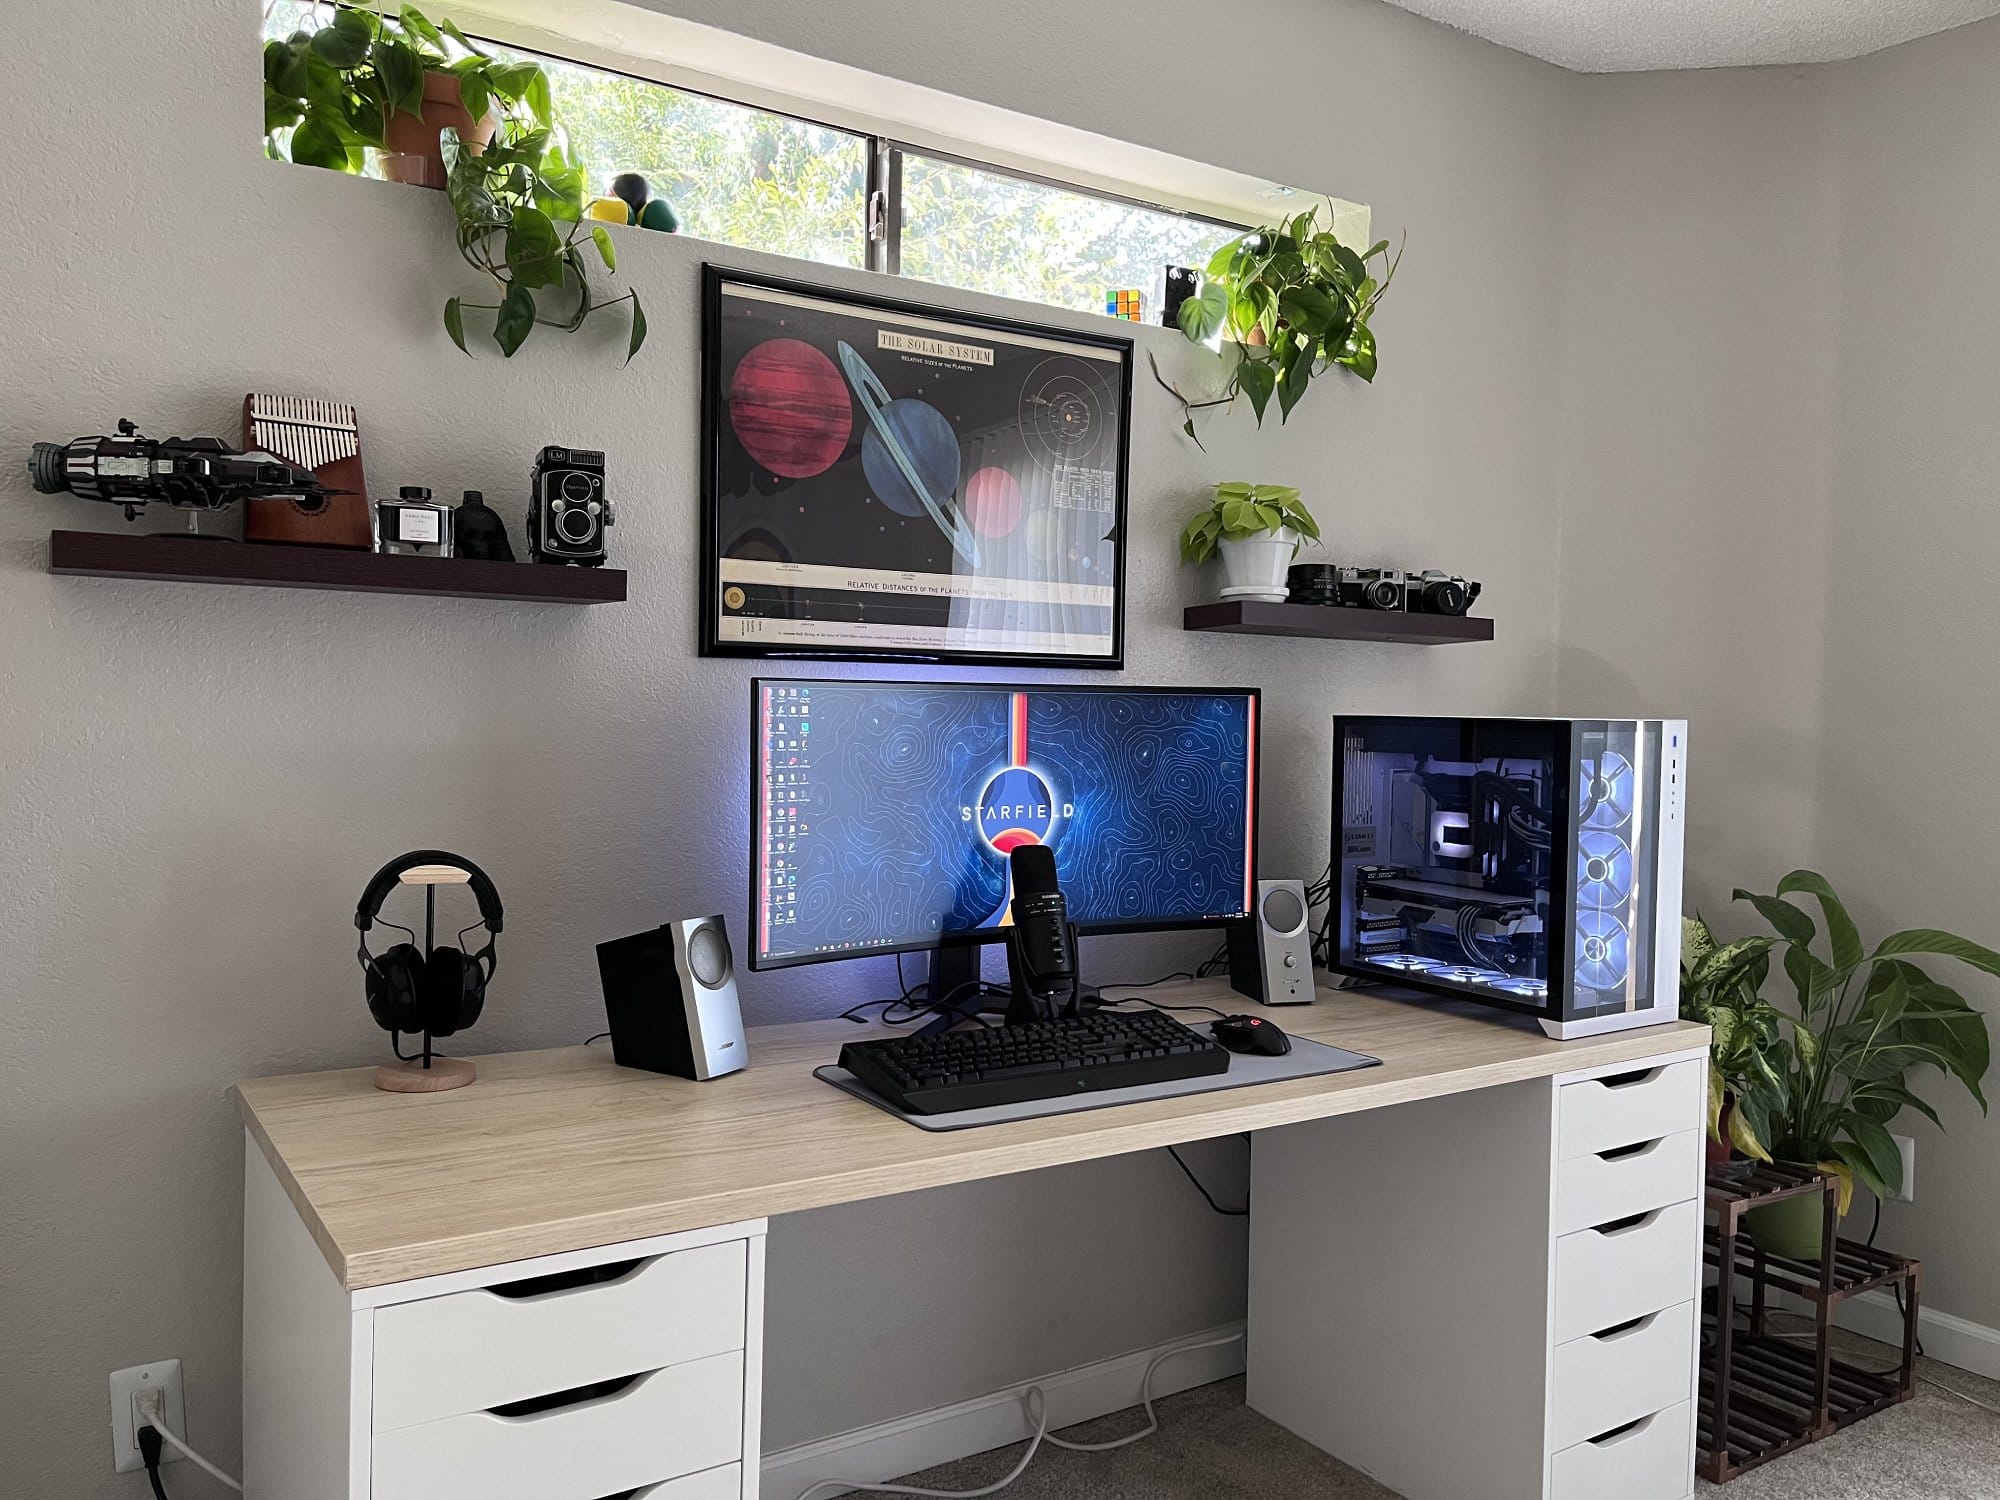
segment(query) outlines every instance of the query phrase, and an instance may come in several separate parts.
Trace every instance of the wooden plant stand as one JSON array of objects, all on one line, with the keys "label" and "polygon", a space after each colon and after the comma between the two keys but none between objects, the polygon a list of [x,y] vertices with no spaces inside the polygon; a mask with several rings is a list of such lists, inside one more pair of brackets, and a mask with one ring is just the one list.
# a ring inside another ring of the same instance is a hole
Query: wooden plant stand
[{"label": "wooden plant stand", "polygon": [[[1707,1182],[1706,1205],[1713,1219],[1705,1231],[1704,1262],[1715,1275],[1704,1313],[1697,1467],[1700,1476],[1718,1485],[1914,1395],[1921,1263],[1836,1236],[1836,1180],[1801,1167],[1740,1162]],[[1855,1295],[1900,1284],[1904,1289],[1904,1335],[1900,1367],[1888,1374],[1866,1370],[1834,1357],[1830,1336],[1836,1307]],[[1778,1201],[1817,1194],[1824,1204],[1824,1243],[1833,1249],[1817,1263],[1766,1254],[1741,1234],[1746,1212]],[[1767,1331],[1768,1298],[1774,1289],[1809,1302],[1815,1333],[1810,1345]],[[1747,1278],[1751,1297],[1748,1329],[1734,1326],[1738,1280]]]}]

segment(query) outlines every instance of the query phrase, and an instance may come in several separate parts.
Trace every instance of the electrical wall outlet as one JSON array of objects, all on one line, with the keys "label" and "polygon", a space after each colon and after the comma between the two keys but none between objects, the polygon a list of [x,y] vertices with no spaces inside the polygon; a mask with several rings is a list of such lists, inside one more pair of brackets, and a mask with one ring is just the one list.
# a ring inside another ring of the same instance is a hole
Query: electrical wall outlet
[{"label": "electrical wall outlet", "polygon": [[1891,1134],[1891,1138],[1898,1150],[1902,1161],[1902,1186],[1891,1201],[1914,1202],[1915,1142],[1911,1137]]},{"label": "electrical wall outlet", "polygon": [[[163,1420],[185,1439],[187,1435],[181,1364],[176,1358],[113,1372],[109,1378],[112,1434],[116,1472],[141,1471],[145,1466],[136,1434],[145,1421],[139,1412],[138,1399],[141,1393],[155,1389],[164,1394]],[[162,1463],[178,1461],[184,1456],[169,1444],[162,1453]]]}]

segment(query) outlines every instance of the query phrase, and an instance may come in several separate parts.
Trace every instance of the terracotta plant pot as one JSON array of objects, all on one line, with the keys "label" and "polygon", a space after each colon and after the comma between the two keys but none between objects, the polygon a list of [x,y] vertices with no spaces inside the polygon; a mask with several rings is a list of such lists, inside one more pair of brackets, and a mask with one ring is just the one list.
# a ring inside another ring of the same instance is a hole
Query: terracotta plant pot
[{"label": "terracotta plant pot", "polygon": [[441,189],[448,183],[439,136],[446,127],[456,128],[460,138],[475,155],[481,152],[497,130],[498,116],[492,112],[476,122],[463,105],[459,79],[447,72],[436,70],[425,73],[422,111],[419,117],[392,110],[386,128],[387,149],[380,156],[382,175],[389,180]]}]

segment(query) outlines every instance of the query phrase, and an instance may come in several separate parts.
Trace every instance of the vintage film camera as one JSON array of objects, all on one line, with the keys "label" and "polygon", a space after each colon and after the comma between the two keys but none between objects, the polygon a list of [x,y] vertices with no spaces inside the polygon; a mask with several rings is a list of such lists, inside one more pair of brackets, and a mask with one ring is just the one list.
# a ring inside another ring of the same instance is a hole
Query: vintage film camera
[{"label": "vintage film camera", "polygon": [[1398,569],[1353,568],[1311,564],[1293,566],[1289,575],[1291,602],[1456,616],[1465,615],[1480,592],[1481,584],[1434,569],[1411,574]]},{"label": "vintage film camera", "polygon": [[616,520],[605,490],[604,453],[549,445],[542,450],[531,474],[531,495],[526,524],[527,547],[534,562],[599,567],[606,559],[606,530]]}]

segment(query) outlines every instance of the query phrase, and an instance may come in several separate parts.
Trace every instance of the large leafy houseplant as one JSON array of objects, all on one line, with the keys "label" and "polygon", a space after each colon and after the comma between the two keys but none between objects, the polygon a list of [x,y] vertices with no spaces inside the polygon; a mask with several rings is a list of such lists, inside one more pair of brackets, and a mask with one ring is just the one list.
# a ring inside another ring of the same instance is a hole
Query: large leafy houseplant
[{"label": "large leafy houseplant", "polygon": [[1720,946],[1705,920],[1697,915],[1682,920],[1680,1015],[1711,1027],[1708,1099],[1709,1137],[1760,1161],[1772,1159],[1757,1124],[1782,1115],[1788,1095],[1789,1068],[1782,1014],[1760,994],[1769,970],[1769,939],[1757,938]]},{"label": "large leafy houseplant", "polygon": [[1339,366],[1372,383],[1378,367],[1377,342],[1369,322],[1400,261],[1400,251],[1392,259],[1386,239],[1361,252],[1341,243],[1331,228],[1320,226],[1317,204],[1286,221],[1255,229],[1219,248],[1206,269],[1200,291],[1181,305],[1178,325],[1189,340],[1206,345],[1220,337],[1230,371],[1219,396],[1194,402],[1160,379],[1183,405],[1187,435],[1199,442],[1193,419],[1196,410],[1231,404],[1239,394],[1248,399],[1260,425],[1274,395],[1283,420],[1289,417],[1315,377]]},{"label": "large leafy houseplant", "polygon": [[324,26],[266,42],[263,55],[266,149],[272,157],[359,174],[365,168],[368,149],[385,150],[394,115],[422,116],[427,73],[443,73],[455,78],[465,111],[477,122],[496,111],[502,119],[548,128],[552,123],[550,87],[546,73],[536,62],[499,60],[473,44],[449,19],[435,24],[414,6],[403,5],[394,20],[368,9],[336,5]]},{"label": "large leafy houseplant", "polygon": [[[538,324],[575,332],[594,313],[628,301],[632,309],[626,362],[644,343],[648,327],[636,289],[602,301],[593,290],[587,272],[586,245],[607,271],[616,269],[615,249],[608,229],[601,223],[586,224],[581,217],[585,185],[584,169],[568,152],[558,131],[512,125],[480,155],[470,151],[448,130],[444,133],[447,191],[455,214],[457,247],[465,261],[491,280],[497,302],[469,302],[454,296],[444,304],[444,326],[456,345],[468,354],[464,317],[468,308],[494,313],[493,339],[510,358]],[[556,315],[546,314],[537,296],[545,290],[570,299],[567,308]]]},{"label": "large leafy houseplant", "polygon": [[[1985,1110],[1982,1082],[1991,1058],[1986,1018],[1915,959],[1942,958],[2000,976],[2000,952],[1938,929],[1921,928],[1895,932],[1868,949],[1842,902],[1822,875],[1800,869],[1785,876],[1771,896],[1738,889],[1734,898],[1752,904],[1775,935],[1750,937],[1714,952],[1703,975],[1712,1015],[1716,997],[1755,995],[1775,956],[1791,986],[1789,1009],[1778,1007],[1786,1045],[1777,1059],[1781,1078],[1737,1088],[1738,1144],[1748,1155],[1819,1165],[1840,1180],[1843,1213],[1857,1180],[1880,1198],[1893,1197],[1902,1186],[1902,1158],[1886,1127],[1907,1107],[1942,1125],[1935,1108],[1915,1091],[1919,1070],[1928,1067],[1956,1079]],[[1809,910],[1792,896],[1809,897],[1819,909],[1825,932]]]}]

